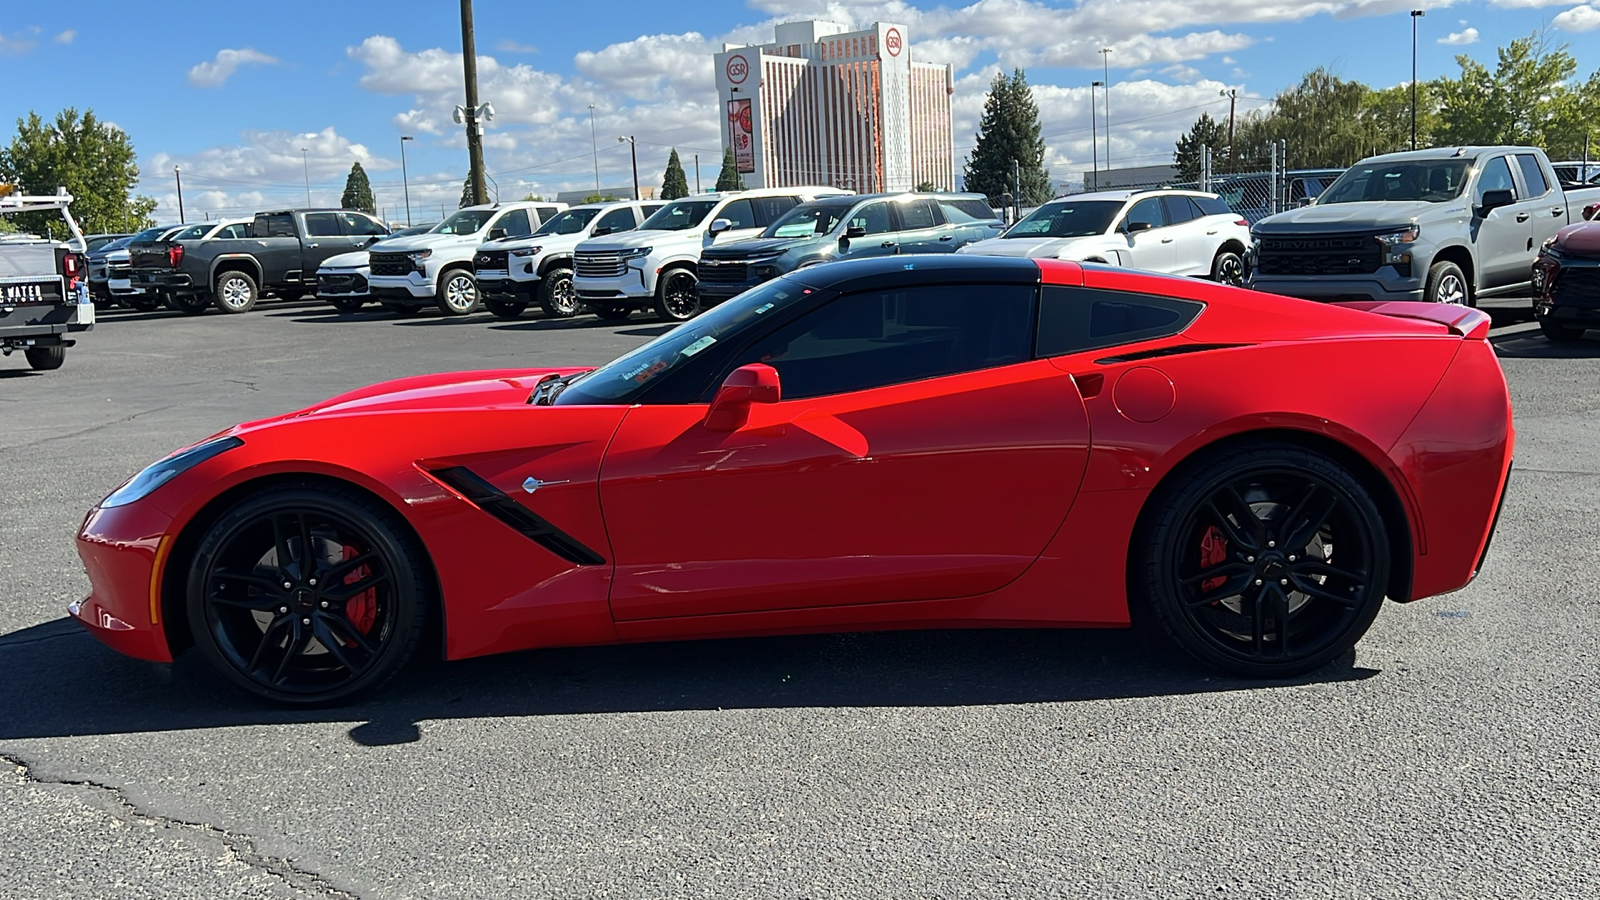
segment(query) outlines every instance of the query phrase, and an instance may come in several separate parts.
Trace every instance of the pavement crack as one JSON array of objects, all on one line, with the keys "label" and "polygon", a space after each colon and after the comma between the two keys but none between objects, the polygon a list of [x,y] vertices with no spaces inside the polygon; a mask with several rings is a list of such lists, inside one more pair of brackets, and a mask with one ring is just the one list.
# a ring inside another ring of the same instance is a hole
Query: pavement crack
[{"label": "pavement crack", "polygon": [[11,753],[0,753],[0,762],[12,766],[15,774],[28,784],[48,786],[52,785],[84,789],[109,802],[108,813],[125,823],[176,830],[198,836],[221,847],[239,862],[273,876],[290,888],[304,892],[314,892],[335,900],[361,900],[358,894],[332,884],[326,877],[296,864],[293,860],[268,855],[258,850],[254,840],[204,822],[193,822],[144,810],[130,800],[122,789],[88,779],[50,779],[36,773],[32,764]]},{"label": "pavement crack", "polygon": [[0,447],[0,451],[18,449],[24,447],[36,447],[53,442],[75,438],[96,432],[114,426],[127,423],[146,415],[172,408],[173,404],[169,404],[147,410],[143,410],[115,420],[98,424],[76,431],[40,439],[36,441]]}]

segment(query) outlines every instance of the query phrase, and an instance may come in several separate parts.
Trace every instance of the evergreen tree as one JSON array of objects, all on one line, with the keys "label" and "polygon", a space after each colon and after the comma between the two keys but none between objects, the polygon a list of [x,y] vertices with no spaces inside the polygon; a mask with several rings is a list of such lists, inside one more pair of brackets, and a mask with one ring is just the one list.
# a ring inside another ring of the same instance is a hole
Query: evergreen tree
[{"label": "evergreen tree", "polygon": [[914,188],[914,192],[935,192],[939,190],[937,186],[931,181],[926,180],[917,184]]},{"label": "evergreen tree", "polygon": [[[70,212],[86,231],[136,230],[153,224],[150,217],[157,203],[151,198],[131,195],[139,177],[136,155],[128,135],[114,125],[100,121],[90,109],[80,115],[74,107],[59,112],[53,121],[44,121],[35,111],[17,122],[17,131],[8,146],[0,147],[0,182],[18,184],[20,193],[51,195],[64,186],[74,197]],[[65,237],[66,223],[55,212],[37,212],[5,217],[22,231]]]},{"label": "evergreen tree", "polygon": [[659,198],[665,200],[671,200],[689,196],[689,191],[686,174],[680,160],[678,153],[674,147],[670,153],[668,163],[663,178]]},{"label": "evergreen tree", "polygon": [[1177,139],[1173,162],[1179,170],[1179,179],[1183,181],[1198,181],[1202,170],[1202,147],[1209,147],[1212,154],[1212,171],[1219,173],[1226,170],[1225,166],[1228,138],[1226,126],[1212,119],[1208,113],[1202,113],[1188,133]]},{"label": "evergreen tree", "polygon": [[376,213],[376,204],[369,180],[361,164],[357,161],[353,163],[341,199],[341,208],[365,211],[369,213]]},{"label": "evergreen tree", "polygon": [[462,192],[457,208],[465,208],[474,205],[474,194],[470,173],[464,180]]},{"label": "evergreen tree", "polygon": [[1029,206],[1046,202],[1054,195],[1048,171],[1043,164],[1045,149],[1037,107],[1022,69],[1017,68],[1009,79],[1003,73],[996,76],[986,99],[975,146],[964,169],[965,190],[986,194],[992,204],[1000,202],[1003,195],[1015,191],[1020,169],[1020,193],[1017,200],[1020,205]]},{"label": "evergreen tree", "polygon": [[736,191],[745,189],[736,165],[732,148],[728,146],[725,150],[721,171],[719,173],[715,188],[716,191]]}]

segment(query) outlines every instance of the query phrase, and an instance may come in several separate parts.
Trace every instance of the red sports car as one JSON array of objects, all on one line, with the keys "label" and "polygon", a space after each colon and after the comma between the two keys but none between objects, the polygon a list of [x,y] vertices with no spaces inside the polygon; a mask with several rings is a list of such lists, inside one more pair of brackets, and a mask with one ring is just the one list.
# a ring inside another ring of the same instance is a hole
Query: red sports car
[{"label": "red sports car", "polygon": [[449,659],[535,647],[806,632],[943,627],[1125,626],[1141,614],[1199,660],[1234,672],[1274,678],[1313,670],[1354,646],[1387,598],[1408,601],[1464,587],[1483,561],[1509,471],[1513,439],[1508,392],[1480,310],[1413,303],[1317,304],[1208,283],[1056,261],[953,256],[896,256],[808,268],[755,289],[595,370],[500,370],[411,377],[344,394],[310,408],[229,429],[152,464],[89,512],[78,539],[93,591],[70,611],[112,648],[162,662],[191,646],[238,686],[283,703],[339,702],[384,683],[434,634]]}]

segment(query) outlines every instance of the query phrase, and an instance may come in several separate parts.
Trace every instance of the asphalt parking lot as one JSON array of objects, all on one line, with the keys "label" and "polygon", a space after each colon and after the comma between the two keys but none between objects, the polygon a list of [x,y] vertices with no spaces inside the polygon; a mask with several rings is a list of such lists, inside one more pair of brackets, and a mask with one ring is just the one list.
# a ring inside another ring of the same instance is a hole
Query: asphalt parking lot
[{"label": "asphalt parking lot", "polygon": [[377,380],[433,370],[600,362],[666,329],[655,321],[441,319],[336,314],[319,305],[265,303],[249,316],[107,313],[57,373],[31,374],[17,355],[0,365],[0,758],[0,898],[63,897],[1262,897],[1591,897],[1600,877],[1600,587],[1600,338],[1555,348],[1513,303],[1497,308],[1494,334],[1516,403],[1517,467],[1485,573],[1468,590],[1411,605],[1388,605],[1354,655],[1291,683],[1247,683],[1209,674],[1121,632],[940,632],[784,638],[551,651],[413,668],[375,700],[335,711],[289,712],[264,707],[209,677],[197,659],[162,668],[119,658],[62,617],[88,587],[71,540],[84,512],[125,477],[184,442]]}]

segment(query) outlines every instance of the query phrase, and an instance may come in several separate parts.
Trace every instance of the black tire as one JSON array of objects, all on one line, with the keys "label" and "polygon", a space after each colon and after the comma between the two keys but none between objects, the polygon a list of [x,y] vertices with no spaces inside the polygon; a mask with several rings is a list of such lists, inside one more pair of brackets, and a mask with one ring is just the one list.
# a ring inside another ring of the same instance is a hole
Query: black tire
[{"label": "black tire", "polygon": [[421,307],[413,305],[385,302],[380,305],[387,311],[398,316],[405,317],[410,317],[418,315],[421,311]]},{"label": "black tire", "polygon": [[197,315],[202,314],[213,308],[213,301],[208,295],[190,294],[183,295],[175,294],[169,296],[168,305],[178,311],[188,315]]},{"label": "black tire", "polygon": [[627,320],[632,314],[633,310],[628,307],[601,305],[589,305],[589,310],[602,320],[618,322]]},{"label": "black tire", "polygon": [[1211,269],[1210,280],[1218,283],[1243,287],[1247,280],[1247,273],[1243,257],[1239,253],[1226,249],[1218,251],[1214,259]]},{"label": "black tire", "polygon": [[218,276],[213,285],[213,300],[216,310],[226,314],[239,314],[251,311],[260,296],[256,282],[245,272],[235,270],[225,272]]},{"label": "black tire", "polygon": [[659,320],[670,322],[687,321],[699,312],[697,289],[698,279],[694,272],[684,268],[678,268],[662,273],[657,289],[654,307]]},{"label": "black tire", "polygon": [[515,320],[526,310],[528,304],[524,302],[504,300],[495,298],[485,298],[482,303],[488,311],[497,318],[505,320]]},{"label": "black tire", "polygon": [[57,345],[55,346],[33,347],[26,348],[24,355],[32,370],[45,371],[59,369],[64,363],[67,347]]},{"label": "black tire", "polygon": [[1348,471],[1326,455],[1295,445],[1275,442],[1227,448],[1197,457],[1166,481],[1150,499],[1130,550],[1129,593],[1137,619],[1147,618],[1188,654],[1211,666],[1240,675],[1273,678],[1289,677],[1315,670],[1351,649],[1367,631],[1384,601],[1391,562],[1385,521],[1370,495]]},{"label": "black tire", "polygon": [[329,297],[328,302],[337,310],[343,313],[353,313],[358,312],[367,304],[367,298],[347,296]]},{"label": "black tire", "polygon": [[436,306],[447,316],[457,317],[469,315],[481,309],[481,300],[472,271],[464,269],[450,269],[440,275],[436,296]]},{"label": "black tire", "polygon": [[1541,331],[1545,337],[1553,343],[1564,344],[1575,343],[1582,339],[1585,329],[1567,326],[1547,319],[1541,319],[1539,323]]},{"label": "black tire", "polygon": [[541,309],[547,317],[560,319],[571,318],[579,312],[580,306],[573,284],[573,271],[568,267],[555,267],[548,270],[542,278],[540,285],[538,301]]},{"label": "black tire", "polygon": [[165,304],[162,296],[151,294],[143,294],[141,295],[133,295],[128,298],[128,305],[134,309],[143,312],[152,312],[158,310]]},{"label": "black tire", "polygon": [[1457,264],[1449,261],[1441,261],[1433,264],[1428,271],[1424,296],[1425,302],[1444,303],[1468,306],[1476,306],[1471,284]]},{"label": "black tire", "polygon": [[399,672],[414,655],[434,605],[425,551],[393,510],[356,492],[339,487],[293,484],[265,489],[239,501],[208,528],[188,566],[185,611],[198,652],[227,680],[255,695],[283,705],[308,706],[341,703],[377,689]]}]

